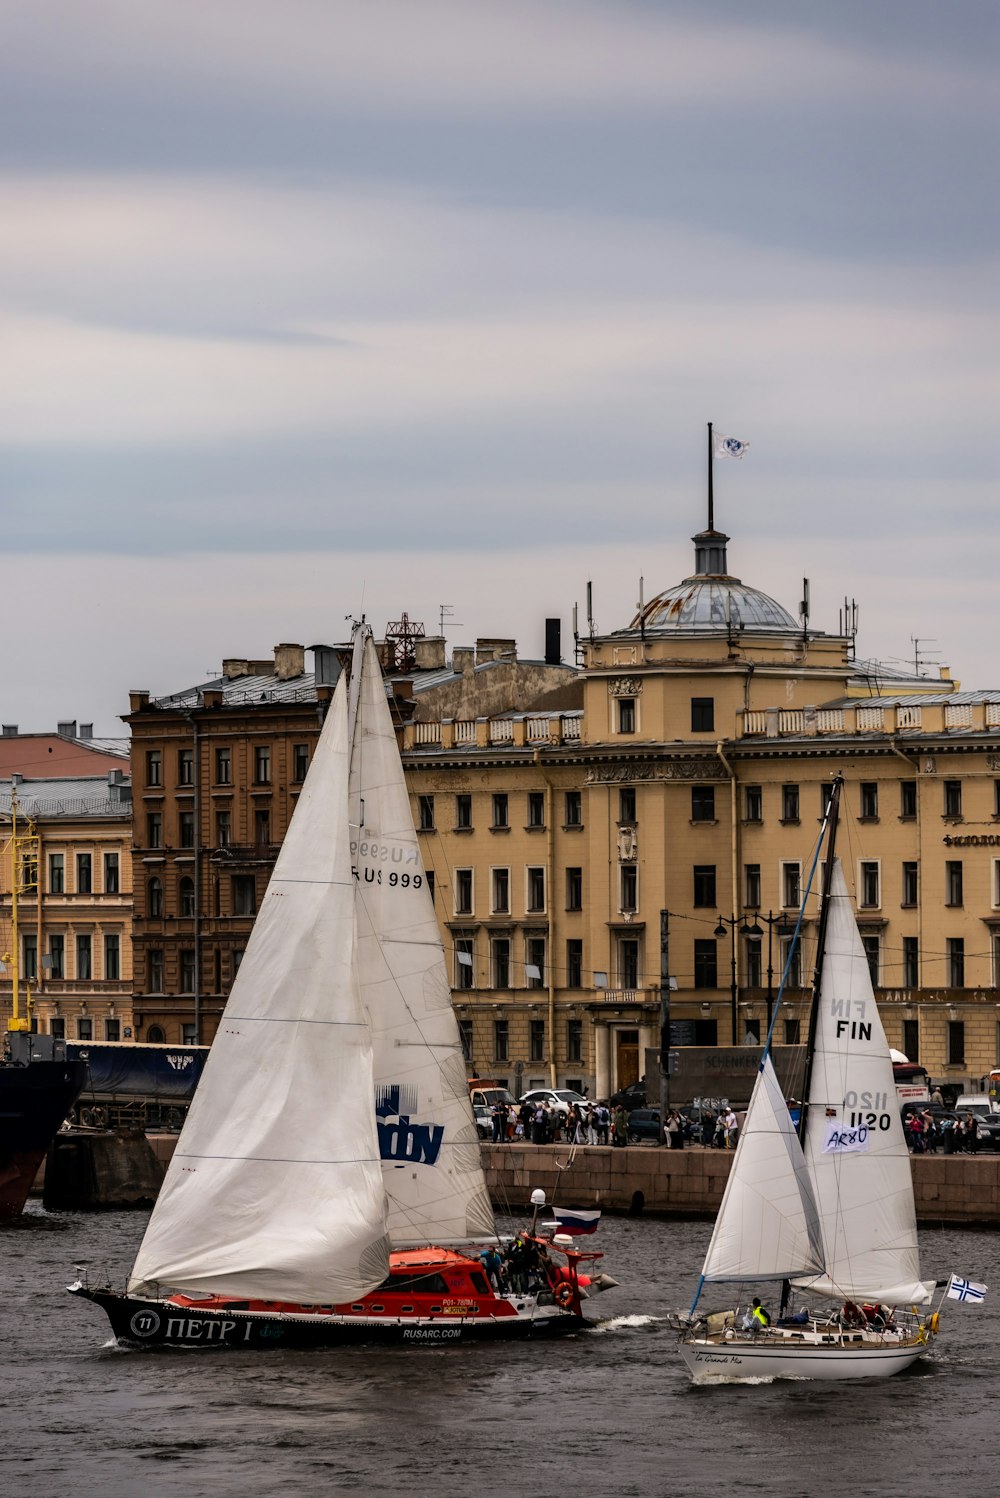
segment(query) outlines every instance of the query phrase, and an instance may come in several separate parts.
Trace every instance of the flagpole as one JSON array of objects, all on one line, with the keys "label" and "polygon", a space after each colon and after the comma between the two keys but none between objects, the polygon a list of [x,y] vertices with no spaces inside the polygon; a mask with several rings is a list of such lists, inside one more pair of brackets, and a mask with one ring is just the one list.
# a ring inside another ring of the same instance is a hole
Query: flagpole
[{"label": "flagpole", "polygon": [[708,440],[708,529],[711,533],[714,528],[714,505],[713,482],[713,424],[709,421],[707,430]]}]

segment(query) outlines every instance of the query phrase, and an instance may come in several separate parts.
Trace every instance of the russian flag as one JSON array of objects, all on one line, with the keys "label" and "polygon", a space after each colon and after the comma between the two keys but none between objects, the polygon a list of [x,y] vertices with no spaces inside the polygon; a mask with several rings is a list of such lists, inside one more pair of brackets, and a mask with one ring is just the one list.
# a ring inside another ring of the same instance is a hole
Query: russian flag
[{"label": "russian flag", "polygon": [[601,1215],[600,1210],[557,1208],[553,1207],[552,1211],[557,1223],[559,1231],[574,1236],[591,1234],[596,1231]]}]

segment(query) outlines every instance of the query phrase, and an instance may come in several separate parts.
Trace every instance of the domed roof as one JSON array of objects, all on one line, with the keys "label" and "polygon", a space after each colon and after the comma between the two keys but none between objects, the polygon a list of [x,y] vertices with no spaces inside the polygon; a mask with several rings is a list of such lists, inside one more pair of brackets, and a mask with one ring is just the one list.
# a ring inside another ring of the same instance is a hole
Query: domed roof
[{"label": "domed roof", "polygon": [[726,569],[726,542],[730,538],[711,529],[696,536],[696,573],[656,596],[635,617],[630,626],[631,630],[719,633],[727,630],[799,633],[800,625],[775,599],[729,575]]}]

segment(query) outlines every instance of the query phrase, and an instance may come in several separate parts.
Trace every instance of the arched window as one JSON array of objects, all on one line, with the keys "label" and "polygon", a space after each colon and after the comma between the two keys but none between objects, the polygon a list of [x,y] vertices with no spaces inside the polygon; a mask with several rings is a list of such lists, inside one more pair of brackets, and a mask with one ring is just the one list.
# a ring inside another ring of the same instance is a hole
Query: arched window
[{"label": "arched window", "polygon": [[163,887],[159,878],[151,878],[148,884],[148,912],[151,917],[163,917]]},{"label": "arched window", "polygon": [[189,877],[182,877],[179,883],[180,913],[181,917],[192,917],[195,913],[195,900],[194,881]]},{"label": "arched window", "polygon": [[163,1028],[158,1025],[150,1025],[147,1030],[146,1039],[148,1043],[165,1043],[165,1034]]}]

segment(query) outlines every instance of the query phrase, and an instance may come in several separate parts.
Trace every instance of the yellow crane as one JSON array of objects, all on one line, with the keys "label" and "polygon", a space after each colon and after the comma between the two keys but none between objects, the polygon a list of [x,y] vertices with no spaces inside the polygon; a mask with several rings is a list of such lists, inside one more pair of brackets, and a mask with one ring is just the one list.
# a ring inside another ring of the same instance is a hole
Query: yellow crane
[{"label": "yellow crane", "polygon": [[20,947],[18,929],[18,898],[31,893],[38,894],[39,838],[33,821],[29,817],[24,824],[26,831],[19,831],[19,808],[16,791],[12,786],[11,801],[11,835],[3,850],[10,855],[11,873],[11,950],[3,954],[2,962],[12,977],[12,1012],[7,1025],[8,1032],[30,1032],[32,1003],[30,987],[26,981],[24,991],[24,1013],[21,1012],[20,979]]}]

